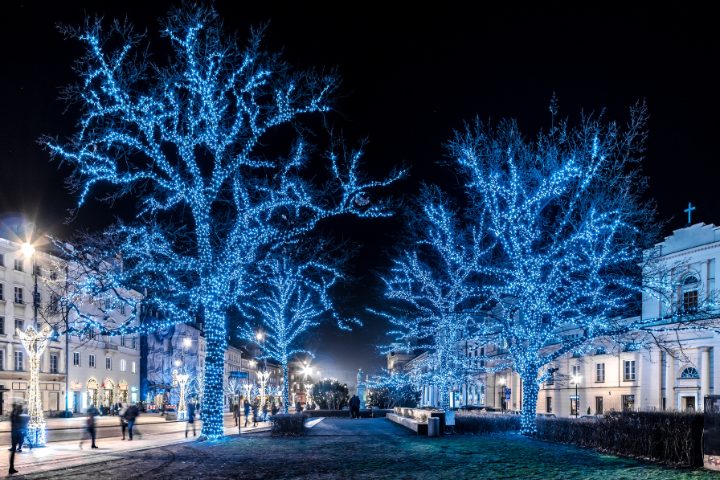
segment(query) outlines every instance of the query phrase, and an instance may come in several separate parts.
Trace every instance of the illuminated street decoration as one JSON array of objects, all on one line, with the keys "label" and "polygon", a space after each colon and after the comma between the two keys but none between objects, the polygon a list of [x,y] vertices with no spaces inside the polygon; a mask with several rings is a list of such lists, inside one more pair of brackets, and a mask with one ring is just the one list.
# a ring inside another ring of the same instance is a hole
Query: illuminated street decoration
[{"label": "illuminated street decoration", "polygon": [[496,129],[478,122],[457,133],[448,149],[465,175],[465,186],[475,209],[466,219],[485,224],[482,241],[494,247],[476,266],[488,314],[482,317],[483,332],[497,345],[499,356],[506,355],[522,379],[522,432],[530,435],[536,431],[535,416],[539,385],[545,378],[544,368],[554,359],[572,352],[581,354],[591,338],[625,331],[630,326],[617,319],[624,315],[641,290],[640,268],[643,249],[653,238],[651,224],[655,210],[640,198],[645,183],[637,165],[643,148],[645,117],[645,105],[638,105],[631,110],[630,122],[624,130],[614,122],[604,123],[602,118],[585,116],[577,127],[570,128],[565,121],[535,138],[523,137],[514,122],[503,122]]},{"label": "illuminated street decoration", "polygon": [[[349,324],[340,320],[333,312],[329,291],[340,276],[339,272],[328,265],[313,261],[303,262],[295,262],[287,258],[266,260],[258,266],[258,280],[255,286],[260,293],[250,302],[246,303],[246,309],[257,311],[257,319],[264,333],[259,341],[255,326],[248,323],[241,328],[240,336],[248,341],[257,343],[261,351],[261,358],[270,358],[276,360],[282,366],[282,397],[284,413],[288,413],[289,403],[289,379],[288,364],[292,356],[301,353],[308,353],[297,345],[298,338],[310,329],[320,324],[322,317],[326,315],[335,318],[339,327],[347,329]],[[349,323],[360,323],[353,319]]]},{"label": "illuminated street decoration", "polygon": [[[223,34],[219,17],[212,8],[188,6],[172,10],[163,23],[162,35],[172,50],[166,63],[145,62],[147,38],[123,22],[112,22],[105,31],[101,20],[89,21],[85,29],[65,31],[86,46],[85,56],[77,63],[80,82],[71,88],[83,114],[69,143],[48,137],[43,142],[54,158],[74,169],[69,181],[82,207],[96,187],[111,188],[110,201],[129,194],[138,201],[137,222],[117,226],[106,235],[124,265],[114,273],[121,284],[148,293],[143,307],[159,313],[136,326],[129,322],[108,333],[120,334],[161,329],[176,323],[202,319],[207,346],[205,363],[202,438],[214,439],[223,435],[223,378],[227,333],[226,316],[252,284],[250,270],[265,254],[308,234],[321,219],[347,214],[370,218],[390,215],[386,208],[374,200],[371,190],[391,184],[402,172],[380,181],[364,181],[359,174],[362,149],[348,150],[335,143],[327,155],[330,170],[319,185],[310,180],[319,172],[308,172],[313,150],[298,128],[307,115],[329,112],[337,79],[331,75],[292,71],[278,56],[262,50],[260,32],[254,33],[247,47],[238,46],[234,37]],[[298,135],[284,145],[275,141],[291,131]]]},{"label": "illuminated street decoration", "polygon": [[46,425],[43,413],[39,381],[40,371],[40,359],[47,346],[52,334],[52,330],[49,325],[45,324],[38,332],[32,325],[28,326],[25,331],[16,328],[16,332],[28,354],[30,371],[28,407],[29,420],[27,436],[34,446],[44,446],[46,442]]},{"label": "illuminated street decoration", "polygon": [[424,364],[418,365],[413,377],[418,384],[437,386],[440,394],[440,407],[446,409],[450,407],[450,391],[453,385],[462,382],[468,372],[468,366],[464,352],[459,348],[460,342],[474,336],[476,316],[466,313],[477,305],[479,300],[479,286],[474,283],[476,266],[484,252],[477,240],[482,229],[470,230],[461,228],[446,201],[432,190],[427,190],[421,198],[418,216],[419,234],[413,250],[408,250],[394,260],[390,274],[383,279],[386,286],[385,297],[393,301],[401,313],[376,312],[388,320],[394,329],[389,333],[395,340],[383,349],[387,352],[396,351],[410,352],[417,349],[429,351]]}]

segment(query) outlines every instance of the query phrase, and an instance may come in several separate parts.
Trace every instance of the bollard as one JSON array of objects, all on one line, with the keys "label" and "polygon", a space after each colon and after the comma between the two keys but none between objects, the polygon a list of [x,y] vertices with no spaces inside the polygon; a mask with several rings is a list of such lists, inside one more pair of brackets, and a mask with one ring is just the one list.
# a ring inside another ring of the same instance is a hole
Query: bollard
[{"label": "bollard", "polygon": [[436,417],[429,417],[428,420],[428,437],[438,437],[440,433],[440,419]]}]

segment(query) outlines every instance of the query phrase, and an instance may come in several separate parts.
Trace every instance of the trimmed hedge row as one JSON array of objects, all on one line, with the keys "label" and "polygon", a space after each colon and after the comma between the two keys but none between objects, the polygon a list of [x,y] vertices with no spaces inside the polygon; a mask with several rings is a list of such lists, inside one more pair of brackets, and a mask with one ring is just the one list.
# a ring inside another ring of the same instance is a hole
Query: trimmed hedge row
[{"label": "trimmed hedge row", "polygon": [[[343,418],[351,418],[349,410],[321,410],[318,409],[314,410],[303,410],[303,415],[307,415],[309,417],[320,417]],[[370,418],[374,416],[376,418],[381,417],[385,417],[388,412],[392,413],[393,409],[362,409],[360,413],[361,418]]]},{"label": "trimmed hedge row", "polygon": [[270,417],[270,420],[272,424],[271,433],[274,435],[303,435],[305,432],[304,422],[308,417],[302,414],[277,414]]},{"label": "trimmed hedge row", "polygon": [[501,432],[516,431],[520,430],[520,416],[516,415],[501,415],[482,413],[456,413],[455,418],[455,432],[463,434],[469,433],[474,434],[479,434]]},{"label": "trimmed hedge row", "polygon": [[607,414],[601,417],[585,419],[551,418],[537,418],[538,439],[594,448],[607,453],[636,457],[663,463],[692,467],[704,465],[702,451],[703,415],[696,413],[666,412],[627,412]]}]

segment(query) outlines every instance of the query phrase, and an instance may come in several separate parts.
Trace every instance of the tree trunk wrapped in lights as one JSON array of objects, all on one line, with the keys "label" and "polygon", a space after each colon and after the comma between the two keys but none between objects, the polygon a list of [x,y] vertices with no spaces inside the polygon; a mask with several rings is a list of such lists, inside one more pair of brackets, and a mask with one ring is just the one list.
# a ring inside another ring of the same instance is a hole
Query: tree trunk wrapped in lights
[{"label": "tree trunk wrapped in lights", "polygon": [[42,400],[39,386],[40,364],[40,359],[47,346],[51,336],[52,331],[49,325],[45,324],[40,330],[36,330],[32,325],[27,327],[24,332],[16,328],[16,332],[28,354],[30,371],[29,391],[28,408],[29,420],[27,436],[33,446],[44,446],[46,442],[46,424],[44,418],[42,406]]},{"label": "tree trunk wrapped in lights", "polygon": [[[97,186],[102,185],[109,201],[132,195],[137,201],[136,221],[110,229],[119,244],[113,254],[122,257],[122,268],[114,272],[120,283],[148,293],[144,307],[159,314],[145,317],[141,329],[151,331],[181,322],[202,321],[207,345],[204,378],[202,439],[222,436],[224,350],[227,342],[226,316],[252,284],[251,268],[267,254],[310,233],[321,219],[348,214],[369,218],[390,215],[384,206],[373,200],[372,190],[392,183],[401,173],[380,181],[363,180],[360,175],[361,150],[336,152],[344,146],[331,143],[327,149],[328,174],[321,177],[309,168],[313,151],[303,134],[310,130],[305,117],[329,112],[337,81],[333,75],[294,71],[277,55],[262,50],[262,31],[254,32],[247,46],[240,46],[234,37],[225,34],[214,8],[189,5],[170,11],[160,30],[169,47],[168,61],[151,62],[146,36],[125,22],[113,22],[106,29],[101,20],[88,21],[84,28],[63,30],[86,47],[86,55],[76,64],[80,82],[65,91],[83,112],[75,133],[68,143],[45,137],[44,144],[54,157],[74,169],[68,181],[82,206]],[[116,334],[128,334],[138,330],[130,322],[117,328]]]}]

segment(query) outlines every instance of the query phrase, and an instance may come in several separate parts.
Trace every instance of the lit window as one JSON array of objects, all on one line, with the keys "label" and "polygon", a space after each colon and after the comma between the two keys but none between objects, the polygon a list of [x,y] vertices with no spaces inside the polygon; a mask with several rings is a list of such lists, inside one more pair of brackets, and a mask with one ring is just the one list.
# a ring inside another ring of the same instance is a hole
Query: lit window
[{"label": "lit window", "polygon": [[700,282],[698,277],[694,275],[689,275],[683,280],[682,287],[682,307],[684,312],[693,312],[697,310],[699,302],[698,294]]},{"label": "lit window", "polygon": [[136,363],[133,361],[131,364],[131,373],[136,373]]},{"label": "lit window", "polygon": [[126,370],[126,361],[125,359],[121,359],[120,362],[120,370],[123,372],[127,371]]}]

